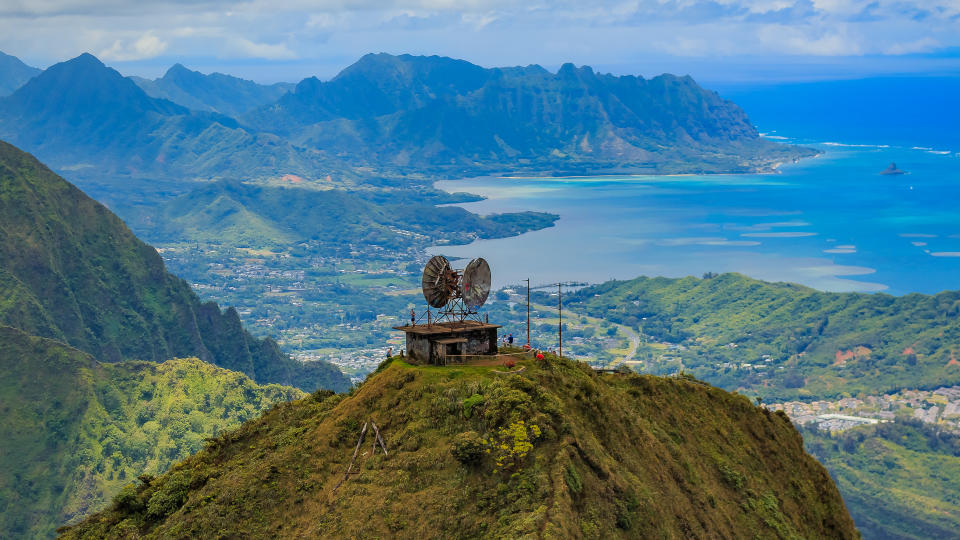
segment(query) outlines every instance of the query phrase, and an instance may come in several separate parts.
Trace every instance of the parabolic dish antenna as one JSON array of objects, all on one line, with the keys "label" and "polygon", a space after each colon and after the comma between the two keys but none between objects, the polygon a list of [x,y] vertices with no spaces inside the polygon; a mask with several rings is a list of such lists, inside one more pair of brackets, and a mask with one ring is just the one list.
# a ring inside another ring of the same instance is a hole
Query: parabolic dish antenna
[{"label": "parabolic dish antenna", "polygon": [[491,285],[491,274],[489,264],[482,258],[478,258],[472,260],[464,270],[462,278],[462,296],[468,308],[474,309],[484,304],[488,297]]},{"label": "parabolic dish antenna", "polygon": [[422,289],[424,297],[430,306],[436,308],[443,308],[448,301],[455,297],[457,290],[457,275],[452,269],[448,260],[444,257],[439,255],[431,258],[425,266],[422,277]]}]

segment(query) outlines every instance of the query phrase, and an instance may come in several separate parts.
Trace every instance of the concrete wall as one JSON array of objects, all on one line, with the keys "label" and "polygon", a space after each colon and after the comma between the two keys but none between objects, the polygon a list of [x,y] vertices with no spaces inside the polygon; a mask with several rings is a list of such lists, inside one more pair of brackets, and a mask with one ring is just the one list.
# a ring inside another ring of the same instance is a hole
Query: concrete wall
[{"label": "concrete wall", "polygon": [[[489,328],[429,335],[406,333],[406,353],[414,362],[435,364],[443,363],[447,345],[437,343],[435,341],[452,337],[460,337],[468,339],[465,343],[456,344],[461,354],[472,355],[492,355],[497,354],[497,328]],[[459,361],[463,358],[452,358],[451,361]]]},{"label": "concrete wall", "polygon": [[421,363],[429,363],[431,358],[431,348],[429,339],[425,336],[411,333],[406,333],[406,353],[413,361]]}]

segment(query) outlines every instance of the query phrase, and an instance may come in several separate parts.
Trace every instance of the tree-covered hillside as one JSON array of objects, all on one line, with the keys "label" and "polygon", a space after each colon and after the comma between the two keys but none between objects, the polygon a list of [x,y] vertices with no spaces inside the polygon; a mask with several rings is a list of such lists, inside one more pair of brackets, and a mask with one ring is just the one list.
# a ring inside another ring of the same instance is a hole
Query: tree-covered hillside
[{"label": "tree-covered hillside", "polygon": [[215,367],[196,359],[172,360],[162,363],[129,361],[102,364],[86,353],[53,340],[31,336],[11,327],[0,326],[0,495],[0,538],[51,538],[56,528],[98,509],[139,475],[163,473],[171,464],[201,449],[206,437],[221,434],[258,415],[273,404],[301,397],[303,393],[293,388],[276,385],[260,386],[242,374]]},{"label": "tree-covered hillside", "polygon": [[318,388],[344,389],[350,384],[336,368],[323,362],[304,364],[285,356],[271,339],[255,339],[243,328],[235,310],[222,311],[215,303],[201,303],[186,282],[168,273],[157,251],[136,238],[119,218],[42,165],[34,157],[0,141],[0,323],[21,329],[30,334],[61,340],[103,361],[130,359],[161,361],[174,357],[197,357],[247,374],[260,383],[278,382],[310,390]]},{"label": "tree-covered hillside", "polygon": [[[747,399],[686,378],[663,378],[630,374],[599,375],[585,365],[548,355],[543,362],[522,360],[514,374],[497,373],[498,367],[415,367],[393,358],[350,395],[318,392],[305,400],[279,405],[260,418],[221,436],[164,475],[124,489],[108,509],[65,531],[64,538],[330,537],[663,538],[859,538],[842,500],[825,470],[803,451],[801,438],[785,416],[756,407]],[[376,433],[370,421],[375,422],[384,445],[374,452]]]},{"label": "tree-covered hillside", "polygon": [[666,361],[648,356],[644,370],[657,373],[684,370],[721,387],[748,391],[769,401],[810,398],[827,398],[845,394],[890,392],[902,388],[929,388],[960,383],[960,291],[948,291],[933,296],[914,294],[898,297],[883,294],[827,293],[792,284],[761,282],[734,273],[697,279],[639,278],[627,281],[614,281],[581,289],[565,299],[571,309],[636,328],[654,340],[682,346],[674,348]]},{"label": "tree-covered hillside", "polygon": [[[477,238],[507,237],[552,225],[558,216],[539,212],[525,212],[480,216],[454,206],[435,206],[429,199],[437,195],[409,189],[353,191],[338,189],[319,189],[314,185],[282,187],[245,184],[238,182],[219,182],[206,184],[159,207],[148,219],[155,227],[141,227],[151,241],[199,241],[225,245],[268,246],[285,246],[296,242],[312,240],[334,249],[344,245],[372,245],[395,251],[439,241],[465,243]],[[458,200],[454,197],[447,196],[440,200]]]},{"label": "tree-covered hillside", "polygon": [[807,428],[803,432],[806,448],[826,467],[834,479],[858,527],[866,538],[880,540],[920,540],[956,537],[960,520],[960,435],[942,431],[932,426],[924,426],[919,421],[900,421],[860,427],[834,435]]}]

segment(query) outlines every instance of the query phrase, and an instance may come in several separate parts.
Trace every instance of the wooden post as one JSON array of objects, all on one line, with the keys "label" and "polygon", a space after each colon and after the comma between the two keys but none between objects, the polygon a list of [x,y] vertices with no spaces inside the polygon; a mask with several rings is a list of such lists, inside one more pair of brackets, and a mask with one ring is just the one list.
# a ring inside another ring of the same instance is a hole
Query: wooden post
[{"label": "wooden post", "polygon": [[388,456],[388,453],[381,435],[378,428],[371,418],[370,422],[374,430],[375,434],[374,445],[378,442],[383,450],[384,454]]},{"label": "wooden post", "polygon": [[347,470],[344,475],[343,479],[336,485],[333,491],[335,493],[338,488],[347,480],[352,471],[352,468],[354,464],[368,428],[368,424],[366,421],[361,431],[361,433],[350,463]]}]

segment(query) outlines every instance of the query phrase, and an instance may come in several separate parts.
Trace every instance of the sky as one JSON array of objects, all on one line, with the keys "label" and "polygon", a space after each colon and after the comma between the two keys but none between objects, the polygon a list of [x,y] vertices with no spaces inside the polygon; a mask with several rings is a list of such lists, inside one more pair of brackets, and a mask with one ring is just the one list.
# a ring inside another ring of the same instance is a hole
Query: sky
[{"label": "sky", "polygon": [[487,67],[538,64],[553,70],[566,62],[591,66],[603,72],[651,76],[664,72],[693,75],[697,80],[732,83],[847,78],[894,74],[960,74],[960,0],[554,0],[247,0],[0,0],[0,50],[41,68],[88,51],[124,74],[157,77],[176,61],[203,72],[218,71],[262,82],[297,81],[311,75],[326,80],[367,52],[434,54],[461,58]]}]

